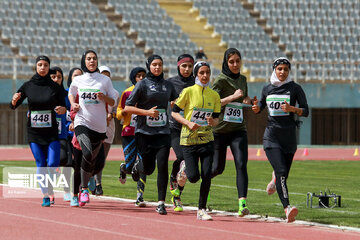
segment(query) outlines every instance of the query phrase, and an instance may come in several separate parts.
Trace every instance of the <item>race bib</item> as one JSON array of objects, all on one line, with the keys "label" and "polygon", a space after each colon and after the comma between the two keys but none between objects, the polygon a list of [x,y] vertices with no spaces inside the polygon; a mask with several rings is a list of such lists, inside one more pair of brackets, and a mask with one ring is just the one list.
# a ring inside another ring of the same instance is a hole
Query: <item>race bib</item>
[{"label": "race bib", "polygon": [[224,113],[224,117],[223,120],[227,122],[240,123],[244,122],[243,121],[243,107],[241,103],[235,102],[231,102],[226,105]]},{"label": "race bib", "polygon": [[131,127],[135,127],[137,119],[137,115],[136,114],[132,114],[131,117],[130,125]]},{"label": "race bib", "polygon": [[96,92],[97,93],[101,91],[98,89],[79,89],[79,101],[83,102],[85,104],[99,104],[99,100],[97,98]]},{"label": "race bib", "polygon": [[58,134],[61,134],[62,128],[61,121],[62,123],[61,118],[56,118],[58,126]]},{"label": "race bib", "polygon": [[211,109],[198,108],[194,108],[192,114],[190,121],[198,124],[202,126],[208,126],[208,123],[206,117],[210,117],[212,114],[213,110]]},{"label": "race bib", "polygon": [[290,103],[290,95],[268,95],[266,99],[266,101],[270,116],[287,116],[291,113],[287,112],[285,112],[281,109],[281,105],[284,104],[285,101],[289,103]]},{"label": "race bib", "polygon": [[167,121],[167,117],[166,110],[164,109],[156,109],[160,112],[159,113],[158,117],[154,118],[150,116],[147,116],[146,119],[146,124],[151,127],[161,127],[166,125]]},{"label": "race bib", "polygon": [[42,111],[31,111],[30,117],[31,119],[31,127],[38,128],[52,127],[51,115],[51,111],[49,110],[46,110]]}]

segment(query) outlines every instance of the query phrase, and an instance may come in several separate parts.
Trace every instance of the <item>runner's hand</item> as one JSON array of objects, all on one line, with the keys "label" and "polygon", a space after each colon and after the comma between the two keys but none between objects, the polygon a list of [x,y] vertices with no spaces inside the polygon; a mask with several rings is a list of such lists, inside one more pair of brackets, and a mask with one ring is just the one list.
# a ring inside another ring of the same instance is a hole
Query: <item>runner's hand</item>
[{"label": "runner's hand", "polygon": [[214,126],[217,125],[217,120],[216,120],[212,117],[206,117],[208,125],[210,126]]},{"label": "runner's hand", "polygon": [[74,112],[78,112],[80,109],[80,105],[78,103],[74,103],[73,105],[72,103],[72,108]]},{"label": "runner's hand", "polygon": [[65,114],[66,112],[66,108],[62,106],[56,106],[54,110],[56,113],[62,115],[60,114]]},{"label": "runner's hand", "polygon": [[258,103],[257,97],[255,96],[254,96],[252,109],[254,113],[258,113],[260,111],[260,107],[257,105]]},{"label": "runner's hand", "polygon": [[291,110],[292,110],[290,105],[289,105],[285,100],[283,104],[281,104],[281,109],[285,112],[291,112]]},{"label": "runner's hand", "polygon": [[189,121],[189,123],[187,125],[190,130],[193,131],[197,130],[200,126],[199,124],[192,122]]},{"label": "runner's hand", "polygon": [[21,92],[17,92],[19,93],[15,93],[12,98],[12,105],[15,106],[17,102],[21,97]]},{"label": "runner's hand", "polygon": [[157,106],[153,107],[152,108],[148,110],[148,116],[150,116],[154,118],[158,117],[159,116],[159,112],[160,111],[156,110]]},{"label": "runner's hand", "polygon": [[100,100],[104,100],[105,95],[101,92],[97,92],[99,93],[96,93],[98,99]]},{"label": "runner's hand", "polygon": [[243,97],[243,91],[241,89],[237,89],[234,93],[233,95],[234,99],[235,100],[241,97]]}]

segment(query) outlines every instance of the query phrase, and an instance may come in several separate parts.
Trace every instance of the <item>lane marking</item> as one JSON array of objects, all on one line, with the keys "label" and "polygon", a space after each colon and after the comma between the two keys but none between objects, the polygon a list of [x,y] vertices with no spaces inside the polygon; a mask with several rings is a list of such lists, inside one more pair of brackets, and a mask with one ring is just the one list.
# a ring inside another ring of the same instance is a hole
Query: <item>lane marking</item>
[{"label": "lane marking", "polygon": [[94,231],[111,234],[129,238],[141,239],[154,240],[156,239],[152,238],[148,238],[143,236],[136,236],[122,233],[116,232],[111,231],[98,228],[94,227],[89,227],[72,223],[68,223],[54,220],[41,218],[28,216],[25,215],[12,213],[8,212],[0,211],[1,214],[3,214],[16,217],[33,220],[40,221],[48,223],[52,223],[66,226],[71,227]]}]

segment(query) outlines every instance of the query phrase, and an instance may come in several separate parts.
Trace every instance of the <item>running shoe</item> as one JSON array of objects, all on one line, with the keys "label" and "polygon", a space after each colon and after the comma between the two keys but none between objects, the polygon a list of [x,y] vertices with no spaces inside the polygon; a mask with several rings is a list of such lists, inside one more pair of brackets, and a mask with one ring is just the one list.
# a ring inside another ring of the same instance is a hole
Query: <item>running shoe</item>
[{"label": "running shoe", "polygon": [[197,212],[197,218],[198,220],[209,221],[213,220],[211,216],[207,213],[205,209],[199,209]]},{"label": "running shoe", "polygon": [[91,177],[88,184],[88,187],[92,194],[93,195],[95,195],[95,190],[96,186],[94,177]]},{"label": "running shoe", "polygon": [[74,196],[71,198],[70,205],[72,207],[79,207],[79,201],[78,196]]},{"label": "running shoe", "polygon": [[82,190],[80,196],[80,202],[85,203],[89,203],[89,192],[86,188],[85,190]]},{"label": "running shoe", "polygon": [[180,197],[174,197],[174,195],[171,199],[172,202],[174,206],[174,211],[177,212],[181,212],[183,211],[183,207]]},{"label": "running shoe", "polygon": [[165,204],[159,204],[156,209],[156,213],[157,212],[161,215],[166,215],[167,213],[166,209],[165,208]]},{"label": "running shoe", "polygon": [[146,205],[145,201],[144,201],[142,196],[139,196],[136,201],[135,204],[135,206],[140,207],[146,207]]},{"label": "running shoe", "polygon": [[79,207],[81,207],[85,206],[86,203],[81,201],[81,193],[80,191],[78,199]]},{"label": "running shoe", "polygon": [[274,171],[272,173],[272,179],[267,186],[266,191],[269,194],[267,195],[271,195],[276,192],[276,186],[275,181],[276,179]]},{"label": "running shoe", "polygon": [[100,184],[96,186],[95,195],[98,196],[102,196],[103,194],[102,185]]},{"label": "running shoe", "polygon": [[119,181],[123,184],[127,183],[126,182],[126,171],[125,173],[126,164],[124,163],[123,162],[120,166],[120,172]]},{"label": "running shoe", "polygon": [[63,198],[65,202],[70,202],[71,200],[71,194],[69,192],[65,192]]},{"label": "running shoe", "polygon": [[171,194],[175,197],[179,197],[180,195],[180,191],[178,187],[178,185],[176,179],[173,175],[170,175],[170,184],[169,186]]},{"label": "running shoe", "polygon": [[49,195],[50,200],[50,204],[54,204],[55,202],[55,196],[53,195]]},{"label": "running shoe", "polygon": [[137,160],[134,165],[132,169],[132,172],[131,172],[133,180],[134,181],[136,182],[139,181],[140,177],[140,174],[138,168],[139,160]]},{"label": "running shoe", "polygon": [[183,161],[181,161],[180,165],[180,169],[178,173],[177,174],[177,182],[180,187],[183,187],[185,185],[187,178],[185,171],[186,168],[185,161],[184,159]]},{"label": "running shoe", "polygon": [[50,198],[48,197],[44,197],[43,200],[42,205],[40,206],[45,207],[50,207],[51,203],[50,202]]},{"label": "running shoe", "polygon": [[244,216],[249,214],[249,210],[246,205],[246,200],[239,200],[239,209],[238,213],[239,217],[244,217]]},{"label": "running shoe", "polygon": [[288,207],[284,209],[286,215],[286,219],[287,223],[290,223],[295,221],[295,217],[296,217],[298,213],[298,209],[296,207],[292,207],[289,205]]}]

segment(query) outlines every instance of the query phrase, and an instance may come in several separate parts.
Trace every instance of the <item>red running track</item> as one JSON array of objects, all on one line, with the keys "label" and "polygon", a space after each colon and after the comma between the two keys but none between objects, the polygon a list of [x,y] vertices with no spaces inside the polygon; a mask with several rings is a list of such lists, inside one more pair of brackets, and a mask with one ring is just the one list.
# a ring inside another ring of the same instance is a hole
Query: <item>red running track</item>
[{"label": "red running track", "polygon": [[[284,222],[270,222],[249,218],[240,218],[232,216],[218,215],[213,214],[213,221],[208,222],[197,220],[195,211],[185,211],[181,213],[175,213],[171,208],[167,208],[168,214],[164,216],[155,212],[155,206],[140,208],[135,207],[133,203],[123,201],[99,198],[92,198],[90,203],[80,208],[71,208],[68,203],[62,201],[62,196],[58,193],[55,205],[45,208],[40,206],[40,199],[12,198],[0,198],[0,225],[1,239],[5,240],[12,239],[42,239],[63,240],[82,239],[86,240],[95,239],[155,239],[160,240],[179,239],[183,240],[194,239],[210,240],[214,239],[229,240],[239,239],[246,240],[285,240],[289,239],[296,240],[312,239],[323,240],[335,240],[344,239],[351,240],[360,239],[360,232],[339,230],[322,227],[294,224],[288,224]],[[0,186],[1,193],[3,186]]]},{"label": "red running track", "polygon": [[[356,153],[356,148],[343,148],[337,147],[335,148],[299,148],[296,153],[294,159],[297,160],[345,160],[360,161],[360,155]],[[0,161],[9,160],[34,160],[31,151],[29,147],[11,147],[9,148],[0,148]],[[257,148],[249,147],[249,160],[267,160],[266,156],[262,148]],[[122,148],[118,146],[112,146],[109,153],[107,160],[119,160],[123,161],[124,159]],[[171,148],[170,156],[169,160],[175,160],[176,158],[174,153]],[[227,159],[233,160],[233,157],[231,153],[229,147],[228,149]]]}]

